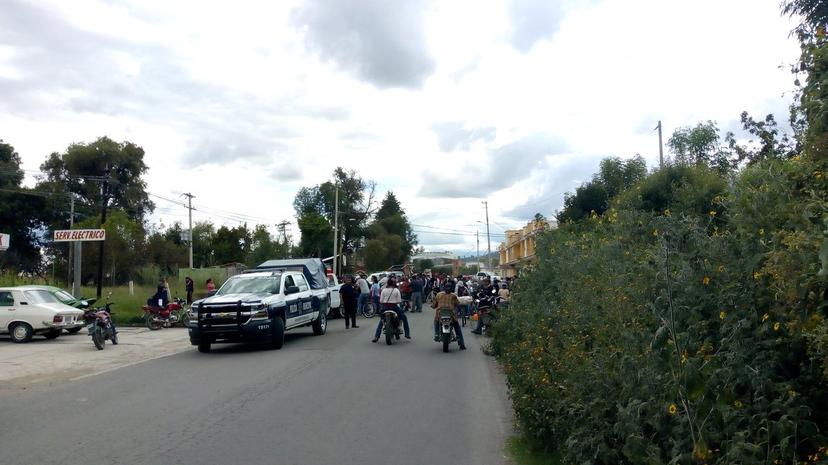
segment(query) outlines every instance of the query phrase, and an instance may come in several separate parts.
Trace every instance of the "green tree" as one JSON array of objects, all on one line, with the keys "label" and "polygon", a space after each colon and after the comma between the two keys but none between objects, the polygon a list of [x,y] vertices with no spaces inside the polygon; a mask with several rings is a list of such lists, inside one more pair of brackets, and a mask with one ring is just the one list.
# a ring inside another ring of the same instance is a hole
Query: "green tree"
[{"label": "green tree", "polygon": [[383,200],[367,233],[368,239],[365,247],[361,252],[362,259],[370,269],[384,269],[392,265],[405,263],[411,255],[413,248],[417,244],[417,239],[399,201],[393,193],[389,191]]},{"label": "green tree", "polygon": [[[102,228],[106,230],[106,239],[104,243],[104,281],[113,284],[123,283],[135,277],[131,272],[147,261],[147,257],[142,253],[144,249],[145,233],[142,223],[132,220],[123,210],[114,210],[108,217]],[[88,242],[83,244],[83,280],[87,282],[94,278],[98,256],[98,245]],[[99,224],[99,218],[89,218],[75,224],[79,228],[97,228]]]},{"label": "green tree", "polygon": [[564,208],[555,216],[559,223],[564,223],[568,221],[575,221],[588,216],[594,212],[598,215],[602,214],[608,207],[610,200],[626,189],[645,178],[646,174],[646,163],[642,157],[638,156],[627,160],[623,160],[617,157],[603,159],[600,164],[599,172],[594,175],[591,181],[583,184],[576,189],[575,193],[566,193],[564,200]]},{"label": "green tree", "polygon": [[324,216],[317,213],[308,213],[298,218],[298,224],[301,234],[301,238],[299,248],[303,256],[324,258],[333,255],[333,228]]},{"label": "green tree", "polygon": [[[145,214],[152,212],[155,206],[149,199],[146,190],[146,183],[142,178],[148,168],[144,162],[144,149],[130,142],[116,142],[106,137],[101,137],[94,142],[86,144],[71,144],[63,154],[52,153],[40,167],[46,176],[35,186],[38,190],[49,192],[74,193],[80,210],[99,211],[103,203],[110,208],[123,210],[129,218],[138,221],[143,221]],[[106,181],[106,190],[101,188]]]},{"label": "green tree", "polygon": [[825,84],[828,77],[828,39],[825,32],[828,27],[828,4],[823,0],[785,0],[782,5],[782,13],[800,19],[794,31],[800,43],[801,52],[799,62],[793,69],[795,74],[804,76],[804,83],[797,77],[795,84],[798,88],[800,108],[806,123],[803,136],[803,150],[813,157],[820,159],[828,158],[828,107],[824,102],[828,101],[828,88]]},{"label": "green tree", "polygon": [[257,225],[252,234],[252,249],[247,263],[249,267],[254,267],[270,259],[277,259],[288,258],[291,253],[291,245],[289,239],[274,240],[272,236],[265,225]]},{"label": "green tree", "polygon": [[246,224],[230,228],[226,226],[222,226],[217,230],[212,242],[212,248],[216,264],[245,263],[251,250],[252,242],[252,235]]},{"label": "green tree", "polygon": [[712,167],[723,173],[731,172],[734,167],[729,151],[722,146],[718,128],[712,120],[704,123],[699,123],[694,127],[684,127],[676,129],[666,144],[675,156],[675,161],[680,164],[700,164]]},{"label": "green tree", "polygon": [[[40,250],[41,244],[35,231],[43,227],[40,214],[45,206],[45,197],[21,186],[25,174],[20,167],[21,161],[19,155],[10,144],[5,143],[0,138],[0,232],[10,235],[11,246],[7,251],[0,253],[0,264],[1,268],[11,267],[30,272],[38,272],[41,267],[41,255]],[[65,197],[60,198],[65,201],[69,199]]]},{"label": "green tree", "polygon": [[206,267],[216,265],[215,255],[213,245],[216,233],[216,228],[210,221],[198,221],[193,224],[193,255],[194,267]]}]

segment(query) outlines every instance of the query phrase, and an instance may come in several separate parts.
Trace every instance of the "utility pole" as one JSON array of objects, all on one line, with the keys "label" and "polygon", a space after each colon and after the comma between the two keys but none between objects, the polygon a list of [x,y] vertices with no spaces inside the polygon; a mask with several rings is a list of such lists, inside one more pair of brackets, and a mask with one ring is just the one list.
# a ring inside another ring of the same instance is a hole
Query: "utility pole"
[{"label": "utility pole", "polygon": [[333,275],[338,276],[338,216],[338,184],[335,188],[335,207],[334,230],[333,265]]},{"label": "utility pole", "polygon": [[[67,287],[71,285],[72,268],[73,256],[73,249],[74,247],[72,242],[68,242],[68,247],[67,274]],[[74,197],[70,192],[70,210],[69,227],[70,231],[73,227],[74,213]]]},{"label": "utility pole", "polygon": [[[110,171],[109,167],[107,166],[101,189],[102,196],[101,209],[101,229],[106,221],[108,197],[108,183]],[[97,297],[99,301],[102,294],[103,264],[104,264],[104,241],[99,241],[99,255],[97,275]]]},{"label": "utility pole", "polygon": [[280,229],[280,234],[283,239],[284,244],[285,243],[286,245],[288,241],[287,237],[286,228],[290,223],[287,221],[282,221],[281,223],[277,223],[275,226]]},{"label": "utility pole", "polygon": [[488,206],[488,201],[482,201],[484,206],[486,214],[486,227],[488,247],[487,249],[488,253],[488,260],[489,270],[490,274],[493,271],[491,253],[491,241],[489,225]]},{"label": "utility pole", "polygon": [[658,129],[659,143],[659,156],[660,168],[663,168],[664,164],[663,153],[662,132],[662,123],[659,119],[657,129]]},{"label": "utility pole", "polygon": [[193,211],[192,203],[192,199],[195,197],[190,193],[185,193],[181,195],[188,198],[188,202],[189,222],[189,236],[188,234],[189,242],[189,268],[193,270],[193,245],[192,222],[192,209]]},{"label": "utility pole", "polygon": [[479,228],[476,232],[477,252],[477,259],[476,257],[477,265],[477,271],[479,274],[480,270],[480,264],[479,253],[480,245],[479,232]]}]

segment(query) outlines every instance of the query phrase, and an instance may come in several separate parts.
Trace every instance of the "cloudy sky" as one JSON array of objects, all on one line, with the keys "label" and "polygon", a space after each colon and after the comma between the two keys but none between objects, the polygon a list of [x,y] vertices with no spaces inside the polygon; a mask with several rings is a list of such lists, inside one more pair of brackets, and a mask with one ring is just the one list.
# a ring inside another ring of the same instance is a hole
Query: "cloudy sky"
[{"label": "cloudy sky", "polygon": [[[196,195],[194,217],[234,226],[241,220],[271,224],[293,219],[292,233],[298,235],[291,201],[299,187],[325,182],[337,165],[352,169],[377,182],[379,194],[393,189],[419,232],[420,242],[430,250],[474,251],[475,232],[485,218],[481,202],[488,200],[494,249],[503,230],[525,223],[536,211],[550,216],[562,205],[563,195],[591,176],[602,157],[643,155],[651,166],[657,163],[658,139],[652,128],[663,119],[666,139],[675,128],[713,119],[724,130],[736,130],[742,110],[758,116],[773,112],[784,121],[791,98],[792,78],[787,68],[798,56],[797,44],[789,35],[793,22],[779,15],[779,0],[442,0],[358,0],[232,1],[106,0],[40,1],[0,0],[0,137],[20,152],[30,183],[47,154],[103,135],[140,144],[146,151],[149,191],[171,200],[188,191]],[[152,221],[165,224],[186,219],[186,209],[154,196],[158,209]]]}]

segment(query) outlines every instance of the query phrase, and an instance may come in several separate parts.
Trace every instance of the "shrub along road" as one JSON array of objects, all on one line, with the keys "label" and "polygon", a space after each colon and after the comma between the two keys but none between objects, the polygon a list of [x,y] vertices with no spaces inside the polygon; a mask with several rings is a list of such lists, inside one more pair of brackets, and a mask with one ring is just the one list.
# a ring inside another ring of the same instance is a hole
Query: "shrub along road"
[{"label": "shrub along road", "polygon": [[440,345],[431,340],[431,316],[428,312],[410,317],[414,341],[402,340],[390,347],[369,342],[377,320],[359,320],[360,329],[345,331],[342,320],[331,320],[327,336],[315,337],[308,328],[289,332],[285,346],[281,351],[265,350],[242,345],[215,345],[212,353],[202,355],[193,348],[174,355],[28,392],[0,391],[0,407],[7,426],[0,434],[0,448],[6,465],[40,463],[191,464],[220,463],[271,464],[413,464],[506,463],[502,450],[513,424],[502,375],[493,360],[480,351],[480,338],[467,337],[468,351],[442,354]]}]

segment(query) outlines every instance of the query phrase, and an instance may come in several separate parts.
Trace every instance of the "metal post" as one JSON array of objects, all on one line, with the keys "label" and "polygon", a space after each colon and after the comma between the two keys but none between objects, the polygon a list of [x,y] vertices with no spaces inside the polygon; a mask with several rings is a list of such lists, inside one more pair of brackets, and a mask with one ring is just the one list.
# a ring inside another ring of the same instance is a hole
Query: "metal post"
[{"label": "metal post", "polygon": [[[68,249],[67,272],[67,286],[69,286],[71,282],[72,273],[73,255],[73,247],[71,243],[68,243]],[[70,210],[69,227],[70,231],[73,227],[74,213],[74,196],[70,194]]]},{"label": "metal post", "polygon": [[336,277],[339,275],[338,270],[338,185],[335,188],[335,206],[334,229],[333,258],[333,273]]},{"label": "metal post", "polygon": [[477,271],[479,274],[480,270],[480,266],[479,251],[480,246],[479,235],[479,228],[476,232],[477,250],[477,255],[476,259],[477,263],[476,262],[477,267]]},{"label": "metal post", "polygon": [[81,297],[81,283],[82,275],[81,277],[82,257],[82,242],[77,241],[72,243],[74,246],[74,278],[72,288],[72,293],[74,297],[79,298]]},{"label": "metal post", "polygon": [[[101,228],[103,228],[106,221],[106,214],[107,214],[109,167],[107,167],[105,176],[103,181],[102,188],[101,220]],[[104,264],[104,241],[99,241],[99,255],[97,275],[97,298],[100,299],[102,294],[103,264]]]},{"label": "metal post", "polygon": [[188,202],[189,234],[189,268],[193,270],[193,245],[192,222],[192,199],[194,196],[190,193],[185,193],[181,195],[188,197]]},{"label": "metal post", "polygon": [[485,209],[486,215],[486,221],[487,239],[488,245],[487,249],[488,253],[488,261],[489,273],[493,272],[492,264],[491,249],[491,241],[489,225],[488,206],[488,201],[483,201]]}]

